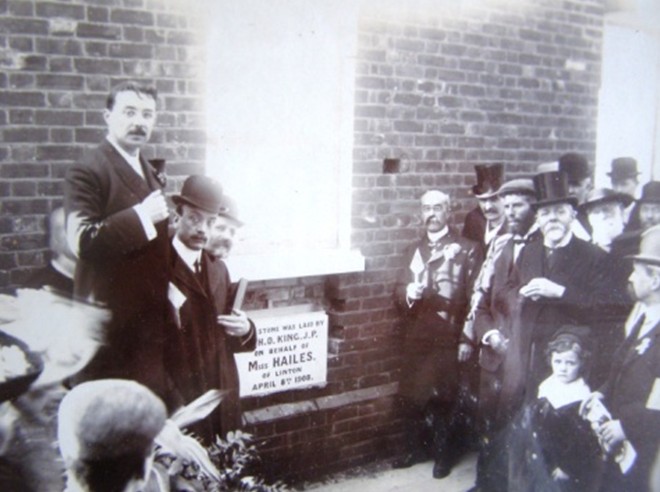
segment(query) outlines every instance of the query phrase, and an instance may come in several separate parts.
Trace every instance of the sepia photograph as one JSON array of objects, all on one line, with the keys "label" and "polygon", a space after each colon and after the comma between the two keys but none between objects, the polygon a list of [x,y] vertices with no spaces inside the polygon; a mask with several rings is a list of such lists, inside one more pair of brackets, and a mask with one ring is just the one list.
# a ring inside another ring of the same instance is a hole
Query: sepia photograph
[{"label": "sepia photograph", "polygon": [[0,0],[0,491],[15,492],[380,492],[440,490],[450,492],[660,492],[660,2],[645,0]]}]

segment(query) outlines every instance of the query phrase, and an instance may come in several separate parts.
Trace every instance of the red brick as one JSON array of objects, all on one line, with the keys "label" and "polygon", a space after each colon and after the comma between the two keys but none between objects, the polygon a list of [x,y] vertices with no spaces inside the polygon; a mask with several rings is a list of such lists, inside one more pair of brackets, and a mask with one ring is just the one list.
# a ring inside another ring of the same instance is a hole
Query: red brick
[{"label": "red brick", "polygon": [[81,38],[94,38],[112,40],[117,40],[121,38],[121,27],[112,25],[80,22],[77,26],[76,35]]},{"label": "red brick", "polygon": [[110,21],[118,24],[137,25],[150,26],[154,25],[154,16],[151,12],[139,10],[113,9],[110,14]]},{"label": "red brick", "polygon": [[79,58],[74,61],[75,70],[81,73],[100,74],[98,73],[109,74],[113,74],[119,72],[122,64],[116,60],[103,60],[95,59]]},{"label": "red brick", "polygon": [[58,17],[74,19],[84,19],[85,15],[85,7],[78,5],[67,5],[60,3],[40,2],[36,4],[36,10],[37,16],[48,18],[51,17]]}]

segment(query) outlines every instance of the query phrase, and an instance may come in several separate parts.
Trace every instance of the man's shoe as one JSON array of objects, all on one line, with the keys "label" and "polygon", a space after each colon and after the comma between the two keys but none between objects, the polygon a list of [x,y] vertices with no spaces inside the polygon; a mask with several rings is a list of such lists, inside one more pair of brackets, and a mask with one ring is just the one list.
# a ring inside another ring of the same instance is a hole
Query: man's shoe
[{"label": "man's shoe", "polygon": [[408,468],[414,465],[416,462],[414,455],[412,453],[408,453],[403,456],[394,460],[392,464],[392,469],[401,469]]},{"label": "man's shoe", "polygon": [[451,466],[446,459],[439,459],[435,461],[433,469],[433,478],[440,479],[444,478],[449,475],[451,470]]}]

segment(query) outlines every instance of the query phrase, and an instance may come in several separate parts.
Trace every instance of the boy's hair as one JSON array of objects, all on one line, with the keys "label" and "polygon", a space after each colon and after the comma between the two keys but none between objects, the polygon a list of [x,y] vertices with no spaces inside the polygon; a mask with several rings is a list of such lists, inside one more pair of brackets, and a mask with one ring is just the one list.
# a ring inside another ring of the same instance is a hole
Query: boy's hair
[{"label": "boy's hair", "polygon": [[558,334],[549,342],[545,352],[547,358],[548,364],[551,364],[552,356],[553,353],[563,353],[569,351],[573,351],[577,355],[580,362],[580,374],[584,375],[590,361],[592,355],[590,350],[587,349],[585,341],[580,337],[572,333],[563,332]]}]

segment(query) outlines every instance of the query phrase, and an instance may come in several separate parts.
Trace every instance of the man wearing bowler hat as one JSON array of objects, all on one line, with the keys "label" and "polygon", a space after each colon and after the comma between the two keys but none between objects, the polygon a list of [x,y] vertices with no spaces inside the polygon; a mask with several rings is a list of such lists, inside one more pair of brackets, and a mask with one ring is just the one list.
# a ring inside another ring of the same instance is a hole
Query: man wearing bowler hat
[{"label": "man wearing bowler hat", "polygon": [[[512,327],[507,356],[507,360],[514,361],[520,369],[504,380],[502,392],[507,395],[509,416],[513,415],[525,397],[525,388],[535,388],[547,375],[547,368],[544,362],[543,349],[558,326],[569,325],[590,325],[596,301],[606,302],[608,286],[603,268],[604,252],[597,247],[578,238],[572,232],[572,224],[576,216],[577,198],[569,193],[566,173],[561,172],[550,172],[534,176],[534,184],[537,201],[531,205],[536,212],[536,220],[543,238],[524,246],[507,282],[506,294],[512,310]],[[534,397],[532,390],[528,397]]]},{"label": "man wearing bowler hat", "polygon": [[642,230],[645,230],[655,225],[660,224],[660,181],[650,181],[643,186],[641,196],[638,201],[639,205],[639,211],[640,225]]},{"label": "man wearing bowler hat", "polygon": [[660,226],[654,226],[643,233],[639,253],[632,256],[634,269],[629,279],[637,303],[631,312],[625,326],[626,338],[613,358],[607,382],[582,405],[583,412],[588,414],[598,399],[602,401],[610,417],[599,426],[597,430],[609,458],[603,483],[603,491],[649,491],[649,478],[660,441]]},{"label": "man wearing bowler hat", "polygon": [[238,211],[236,203],[232,198],[224,194],[223,197],[223,206],[214,226],[206,248],[209,254],[216,258],[223,259],[227,258],[233,247],[235,235],[237,231],[243,224],[238,217]]},{"label": "man wearing bowler hat", "polygon": [[240,413],[238,393],[238,375],[233,356],[235,352],[253,351],[256,345],[255,328],[244,312],[232,309],[233,291],[227,269],[223,261],[208,254],[205,249],[220,214],[229,211],[219,183],[206,176],[194,175],[187,178],[179,195],[173,195],[177,216],[176,231],[171,243],[171,275],[168,293],[172,317],[168,327],[165,352],[167,363],[175,388],[175,395],[182,404],[187,404],[210,389],[227,390],[227,394],[218,408],[204,421],[191,429],[209,444],[217,434],[224,437],[227,432],[240,426]]},{"label": "man wearing bowler hat", "polygon": [[475,165],[475,171],[478,182],[471,188],[478,201],[478,206],[468,213],[465,218],[462,235],[478,243],[481,247],[482,256],[485,256],[487,249],[493,238],[504,232],[504,216],[502,202],[497,192],[503,182],[503,164],[498,163],[490,165]]}]

